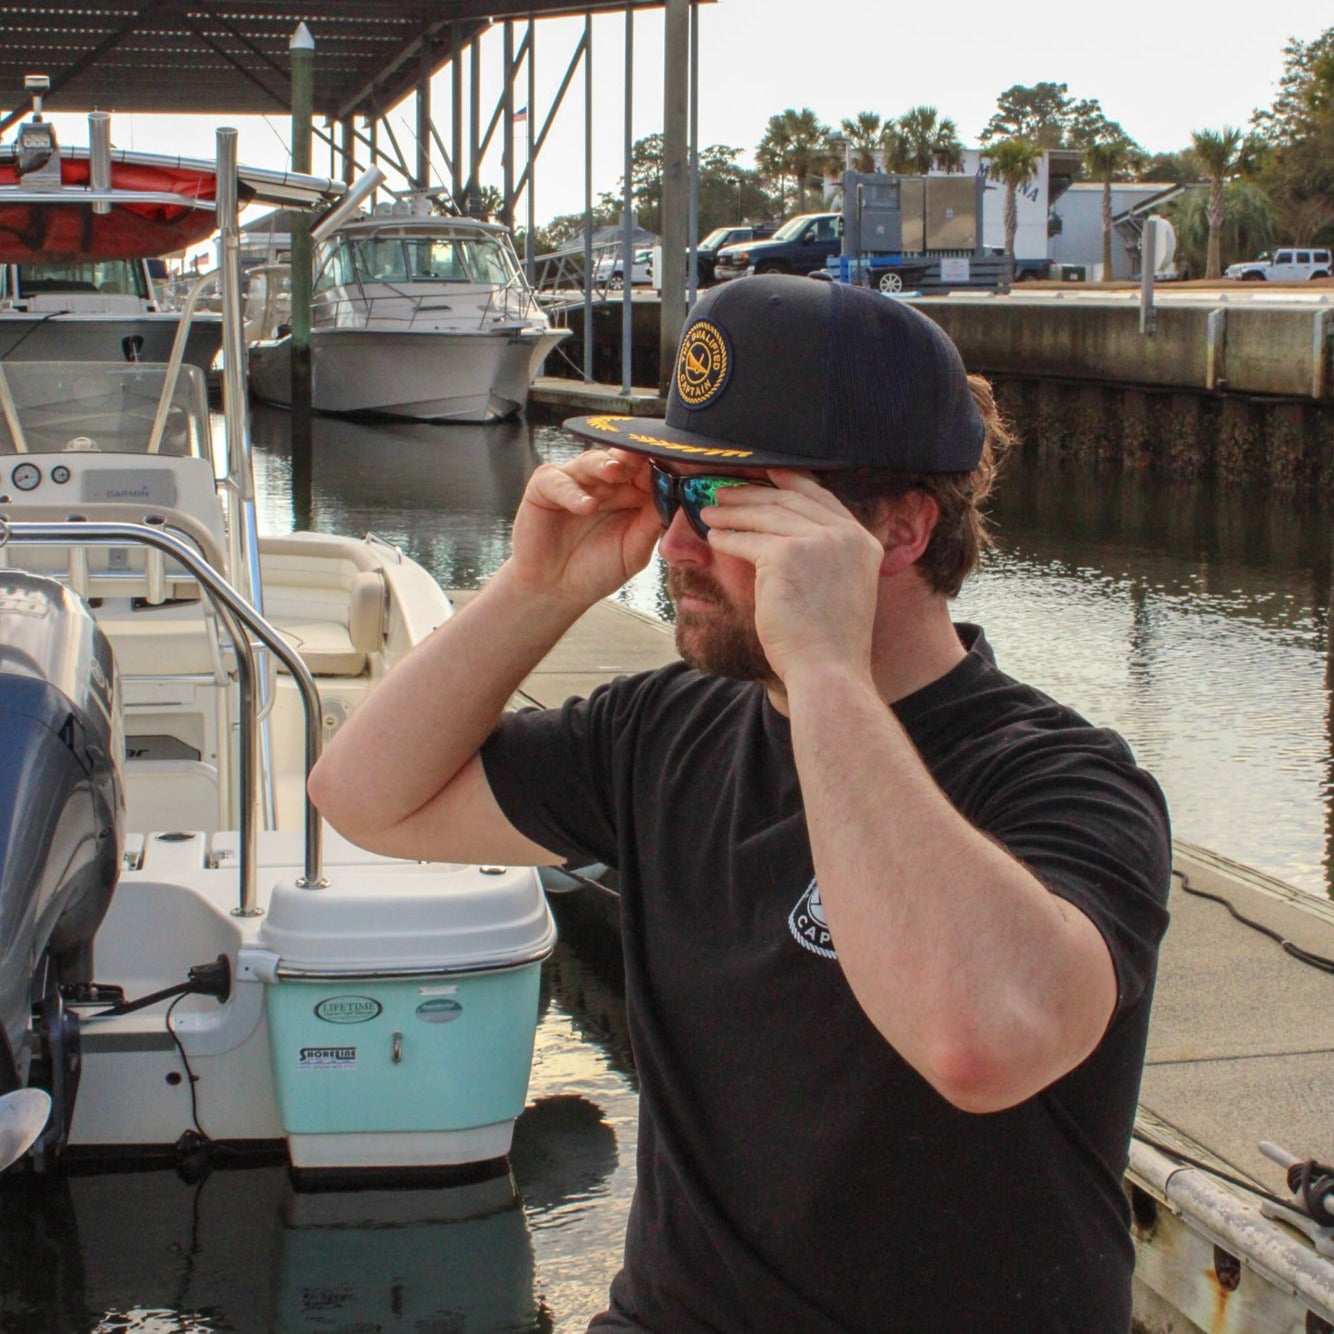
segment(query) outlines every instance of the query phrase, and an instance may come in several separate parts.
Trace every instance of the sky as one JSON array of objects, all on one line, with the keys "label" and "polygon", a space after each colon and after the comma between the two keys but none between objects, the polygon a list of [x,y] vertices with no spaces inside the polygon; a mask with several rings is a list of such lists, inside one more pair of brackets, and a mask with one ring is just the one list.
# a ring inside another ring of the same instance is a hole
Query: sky
[{"label": "sky", "polygon": [[[1106,114],[1151,153],[1187,147],[1193,130],[1246,127],[1254,110],[1272,105],[1283,70],[1283,48],[1292,37],[1310,42],[1334,23],[1327,0],[1287,0],[1281,5],[1074,6],[1067,0],[957,0],[951,5],[892,6],[883,0],[859,0],[826,9],[818,0],[720,0],[700,8],[699,138],[701,147],[719,143],[742,149],[741,165],[748,167],[771,114],[807,106],[830,127],[867,109],[889,119],[923,103],[954,120],[965,146],[974,146],[1002,91],[1018,83],[1065,82],[1073,99],[1097,99]],[[594,18],[594,196],[616,189],[623,170],[625,21],[623,11]],[[534,196],[536,222],[583,209],[584,111],[580,70],[564,100],[538,163]],[[116,146],[212,157],[216,119],[118,114],[110,107]],[[637,138],[662,130],[663,18],[660,10],[635,14],[632,135]],[[584,25],[582,19],[538,22],[535,134],[544,121]],[[256,166],[284,166],[290,126],[285,118],[235,118],[241,160]],[[483,39],[483,121],[500,96],[500,27]],[[432,90],[437,127],[448,144],[449,79],[443,75]],[[412,102],[391,113],[399,142],[412,158]],[[86,142],[82,117],[56,119],[59,134]],[[498,147],[482,169],[483,184],[501,184]],[[314,171],[336,175],[325,150],[315,145]],[[521,74],[515,105],[526,102],[526,76]],[[318,46],[319,20],[308,22]],[[528,216],[521,199],[518,224]]]}]

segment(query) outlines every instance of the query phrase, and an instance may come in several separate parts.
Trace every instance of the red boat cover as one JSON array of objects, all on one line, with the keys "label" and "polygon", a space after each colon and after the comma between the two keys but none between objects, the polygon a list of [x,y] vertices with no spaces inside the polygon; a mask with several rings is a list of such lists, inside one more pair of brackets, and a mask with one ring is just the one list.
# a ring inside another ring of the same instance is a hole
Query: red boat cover
[{"label": "red boat cover", "polygon": [[[50,203],[26,201],[22,196],[15,162],[0,160],[0,263],[49,262],[146,257],[172,253],[207,239],[216,228],[215,210],[182,203],[115,203],[107,215],[96,214],[88,201]],[[113,161],[111,179],[114,190],[169,193],[212,203],[217,195],[214,173],[170,165],[163,166]],[[86,158],[64,158],[61,164],[64,187],[88,185],[90,165]]]}]

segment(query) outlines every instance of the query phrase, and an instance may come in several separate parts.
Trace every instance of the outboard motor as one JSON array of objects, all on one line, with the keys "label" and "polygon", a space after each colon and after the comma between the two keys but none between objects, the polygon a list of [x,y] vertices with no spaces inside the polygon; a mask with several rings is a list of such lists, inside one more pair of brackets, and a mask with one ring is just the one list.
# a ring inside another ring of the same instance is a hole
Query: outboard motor
[{"label": "outboard motor", "polygon": [[65,1142],[72,1119],[79,1067],[77,1018],[63,1008],[62,989],[92,982],[93,937],[106,912],[119,872],[124,839],[123,739],[118,682],[110,644],[86,606],[72,591],[53,579],[0,568],[0,1095],[25,1085],[43,1085],[52,1096],[52,1116],[34,1151],[40,1162],[55,1154]]}]

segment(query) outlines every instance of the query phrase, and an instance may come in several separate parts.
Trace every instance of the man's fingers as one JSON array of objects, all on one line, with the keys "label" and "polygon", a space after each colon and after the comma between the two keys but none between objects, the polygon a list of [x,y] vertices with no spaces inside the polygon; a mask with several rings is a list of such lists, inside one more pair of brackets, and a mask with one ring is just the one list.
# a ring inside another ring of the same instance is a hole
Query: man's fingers
[{"label": "man's fingers", "polygon": [[787,474],[802,483],[801,487],[784,488],[757,486],[719,489],[714,506],[705,506],[700,515],[710,527],[760,529],[777,533],[796,534],[807,525],[825,526],[838,519],[855,522],[840,502],[822,487],[799,474]]}]

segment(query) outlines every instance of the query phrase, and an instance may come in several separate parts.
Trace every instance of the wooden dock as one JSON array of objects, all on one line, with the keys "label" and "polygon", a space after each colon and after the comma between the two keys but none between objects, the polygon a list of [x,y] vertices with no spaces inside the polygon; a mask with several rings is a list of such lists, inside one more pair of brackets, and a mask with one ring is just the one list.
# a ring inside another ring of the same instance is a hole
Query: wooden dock
[{"label": "wooden dock", "polygon": [[[1283,1200],[1291,1199],[1282,1169],[1259,1150],[1261,1140],[1280,1146],[1298,1159],[1334,1163],[1334,974],[1297,958],[1280,940],[1323,960],[1334,960],[1334,905],[1199,848],[1178,842],[1170,902],[1172,922],[1162,948],[1137,1129],[1126,1185],[1132,1200],[1137,1258],[1136,1328],[1149,1334],[1197,1330],[1263,1334],[1326,1334],[1334,1325],[1334,1231],[1327,1228],[1317,1242],[1289,1223],[1268,1218],[1259,1198],[1224,1178],[1250,1183]],[[609,600],[593,608],[523,683],[523,701],[551,707],[615,675],[656,667],[676,657],[670,626]],[[1188,1163],[1188,1158],[1220,1170],[1224,1177]],[[460,603],[470,594],[450,593]]]}]

